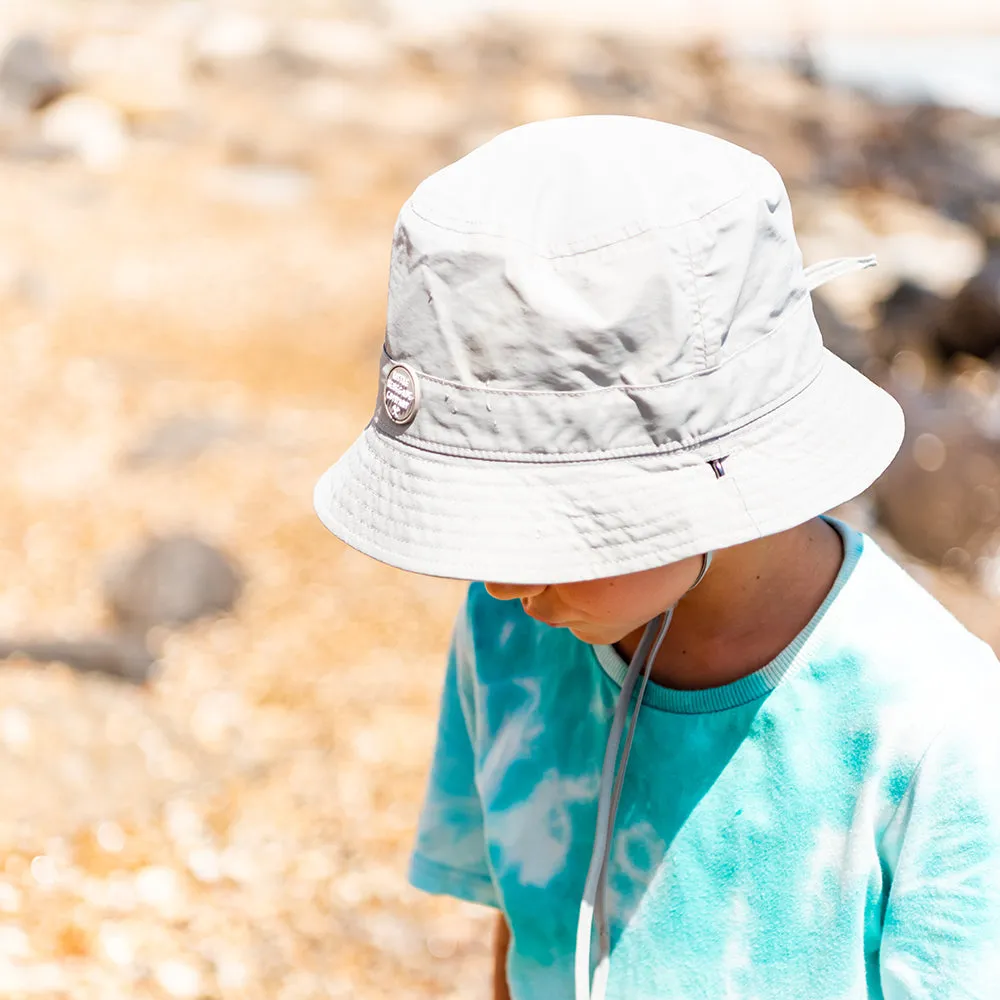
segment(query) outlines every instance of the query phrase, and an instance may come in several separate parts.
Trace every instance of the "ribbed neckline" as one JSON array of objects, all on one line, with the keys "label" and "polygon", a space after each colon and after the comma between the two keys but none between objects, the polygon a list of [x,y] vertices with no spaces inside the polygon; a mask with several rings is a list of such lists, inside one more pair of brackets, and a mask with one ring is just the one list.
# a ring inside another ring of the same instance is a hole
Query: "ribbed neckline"
[{"label": "ribbed neckline", "polygon": [[[832,517],[824,517],[840,534],[843,540],[844,558],[835,582],[823,603],[806,626],[778,656],[760,669],[731,683],[717,687],[693,690],[673,689],[648,681],[643,706],[679,714],[698,714],[718,712],[737,707],[759,699],[771,692],[802,654],[808,642],[858,564],[864,548],[864,535]],[[590,646],[598,663],[611,680],[620,687],[623,683],[629,666],[611,645]]]}]

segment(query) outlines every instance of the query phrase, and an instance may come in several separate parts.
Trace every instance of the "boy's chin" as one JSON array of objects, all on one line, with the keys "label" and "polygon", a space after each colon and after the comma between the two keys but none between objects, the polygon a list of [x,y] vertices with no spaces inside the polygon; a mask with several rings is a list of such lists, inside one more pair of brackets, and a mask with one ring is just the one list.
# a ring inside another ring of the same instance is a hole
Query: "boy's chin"
[{"label": "boy's chin", "polygon": [[628,632],[610,629],[606,626],[583,624],[575,624],[566,628],[577,638],[591,645],[613,645],[622,639]]}]

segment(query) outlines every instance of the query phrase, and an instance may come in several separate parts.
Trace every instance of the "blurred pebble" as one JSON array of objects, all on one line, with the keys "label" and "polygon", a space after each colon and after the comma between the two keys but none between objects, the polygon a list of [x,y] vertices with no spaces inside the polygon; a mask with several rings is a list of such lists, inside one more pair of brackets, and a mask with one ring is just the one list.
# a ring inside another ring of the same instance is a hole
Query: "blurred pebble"
[{"label": "blurred pebble", "polygon": [[4,881],[0,881],[0,912],[11,914],[19,911],[21,903],[21,895],[19,890],[8,882]]},{"label": "blurred pebble", "polygon": [[353,73],[385,71],[393,59],[394,47],[389,36],[375,25],[368,22],[310,18],[293,21],[282,30],[278,48],[316,70]]},{"label": "blurred pebble", "polygon": [[158,964],[155,969],[155,978],[163,990],[172,997],[185,998],[195,998],[201,993],[201,977],[199,972],[194,966],[182,961],[166,961]]},{"label": "blurred pebble", "polygon": [[134,961],[135,951],[130,935],[119,925],[110,921],[103,921],[98,930],[98,939],[101,949],[109,960],[116,965],[123,966],[129,965]]},{"label": "blurred pebble", "polygon": [[135,876],[135,887],[138,899],[142,902],[155,908],[161,909],[170,905],[176,901],[179,893],[178,879],[176,873],[172,869],[162,866],[150,866],[140,870]]},{"label": "blurred pebble", "polygon": [[204,824],[200,814],[191,803],[183,799],[175,798],[166,803],[164,810],[167,830],[177,845],[184,846],[200,842],[204,836]]},{"label": "blurred pebble", "polygon": [[199,60],[210,63],[252,59],[263,55],[271,45],[273,29],[266,19],[248,12],[228,11],[218,13],[209,19],[198,34],[194,44],[195,55]]},{"label": "blurred pebble", "polygon": [[220,859],[220,870],[221,874],[237,883],[248,883],[252,881],[256,873],[257,867],[256,859],[247,851],[230,845],[222,853]]},{"label": "blurred pebble", "polygon": [[944,465],[947,455],[947,450],[941,439],[934,434],[924,433],[919,435],[913,443],[912,448],[913,459],[920,468],[927,472],[936,472]]},{"label": "blurred pebble", "polygon": [[214,199],[262,209],[277,210],[298,206],[307,200],[314,186],[308,174],[293,167],[252,163],[216,168],[206,176],[205,191]]},{"label": "blurred pebble", "polygon": [[71,70],[85,83],[88,92],[110,103],[131,119],[140,120],[175,114],[187,107],[191,98],[187,77],[187,62],[182,47],[158,35],[121,33],[86,35],[74,49],[70,57]]},{"label": "blurred pebble", "polygon": [[13,104],[32,110],[38,110],[65,94],[70,88],[69,77],[47,43],[37,35],[21,35],[11,40],[0,58],[0,94]]},{"label": "blurred pebble", "polygon": [[115,822],[107,821],[101,823],[97,829],[96,835],[98,843],[104,851],[114,854],[120,853],[125,847],[125,834],[121,827]]},{"label": "blurred pebble", "polygon": [[221,874],[220,860],[218,853],[208,847],[202,847],[194,850],[188,855],[188,866],[195,878],[204,883],[213,883],[219,881]]},{"label": "blurred pebble", "polygon": [[7,748],[15,752],[19,752],[26,748],[32,741],[32,726],[30,716],[22,709],[16,706],[9,706],[0,711],[0,739]]},{"label": "blurred pebble", "polygon": [[239,698],[232,692],[214,691],[206,694],[199,699],[191,718],[192,732],[201,743],[222,750],[227,739],[235,728],[240,710]]},{"label": "blurred pebble", "polygon": [[26,958],[32,953],[29,939],[26,933],[19,927],[8,925],[0,925],[0,954],[9,958]]},{"label": "blurred pebble", "polygon": [[219,987],[225,990],[235,990],[240,989],[246,985],[248,977],[248,972],[245,963],[238,958],[226,956],[216,959],[215,965],[216,969],[216,979]]},{"label": "blurred pebble", "polygon": [[41,136],[52,146],[73,153],[88,167],[99,172],[116,170],[122,163],[129,144],[124,119],[120,111],[108,102],[92,96],[73,94],[61,98],[44,110],[41,125]]},{"label": "blurred pebble", "polygon": [[64,995],[66,984],[66,974],[60,966],[54,963],[24,964],[0,963],[0,995],[10,997],[22,995],[52,997]]},{"label": "blurred pebble", "polygon": [[31,860],[30,867],[30,871],[32,876],[37,883],[42,886],[51,886],[56,882],[57,876],[56,867],[52,859],[44,855],[38,855]]}]

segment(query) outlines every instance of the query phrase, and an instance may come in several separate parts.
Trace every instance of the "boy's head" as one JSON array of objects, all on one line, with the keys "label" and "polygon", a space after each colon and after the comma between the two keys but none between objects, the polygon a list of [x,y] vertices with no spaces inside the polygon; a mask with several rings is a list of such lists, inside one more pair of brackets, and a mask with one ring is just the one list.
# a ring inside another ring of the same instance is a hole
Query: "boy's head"
[{"label": "boy's head", "polygon": [[815,284],[872,260],[837,262],[803,270],[785,189],[776,171],[762,158],[709,135],[645,119],[599,116],[534,123],[505,133],[424,181],[399,213],[391,259],[387,326],[376,414],[358,441],[318,482],[314,503],[325,524],[348,544],[397,567],[432,575],[526,585],[596,582],[588,589],[565,589],[565,606],[540,609],[556,617],[576,613],[597,594],[606,602],[636,572],[671,591],[704,553],[786,530],[860,493],[883,471],[902,440],[902,416],[893,399],[823,348],[808,294]]}]

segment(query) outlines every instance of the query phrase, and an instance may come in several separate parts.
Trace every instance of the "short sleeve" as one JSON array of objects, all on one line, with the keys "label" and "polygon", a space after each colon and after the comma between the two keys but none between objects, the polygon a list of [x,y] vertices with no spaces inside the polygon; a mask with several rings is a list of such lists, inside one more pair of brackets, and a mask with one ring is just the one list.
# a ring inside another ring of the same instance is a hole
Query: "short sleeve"
[{"label": "short sleeve", "polygon": [[475,785],[474,722],[472,687],[474,680],[474,653],[466,610],[463,606],[454,628],[441,700],[436,746],[409,871],[409,881],[417,888],[491,906],[498,906],[485,848],[481,802]]},{"label": "short sleeve", "polygon": [[997,695],[993,690],[959,713],[960,717],[941,732],[924,755],[883,838],[883,855],[892,879],[884,918],[880,957],[881,984],[885,1000],[985,1000],[997,997],[1000,981],[1000,732]]}]

